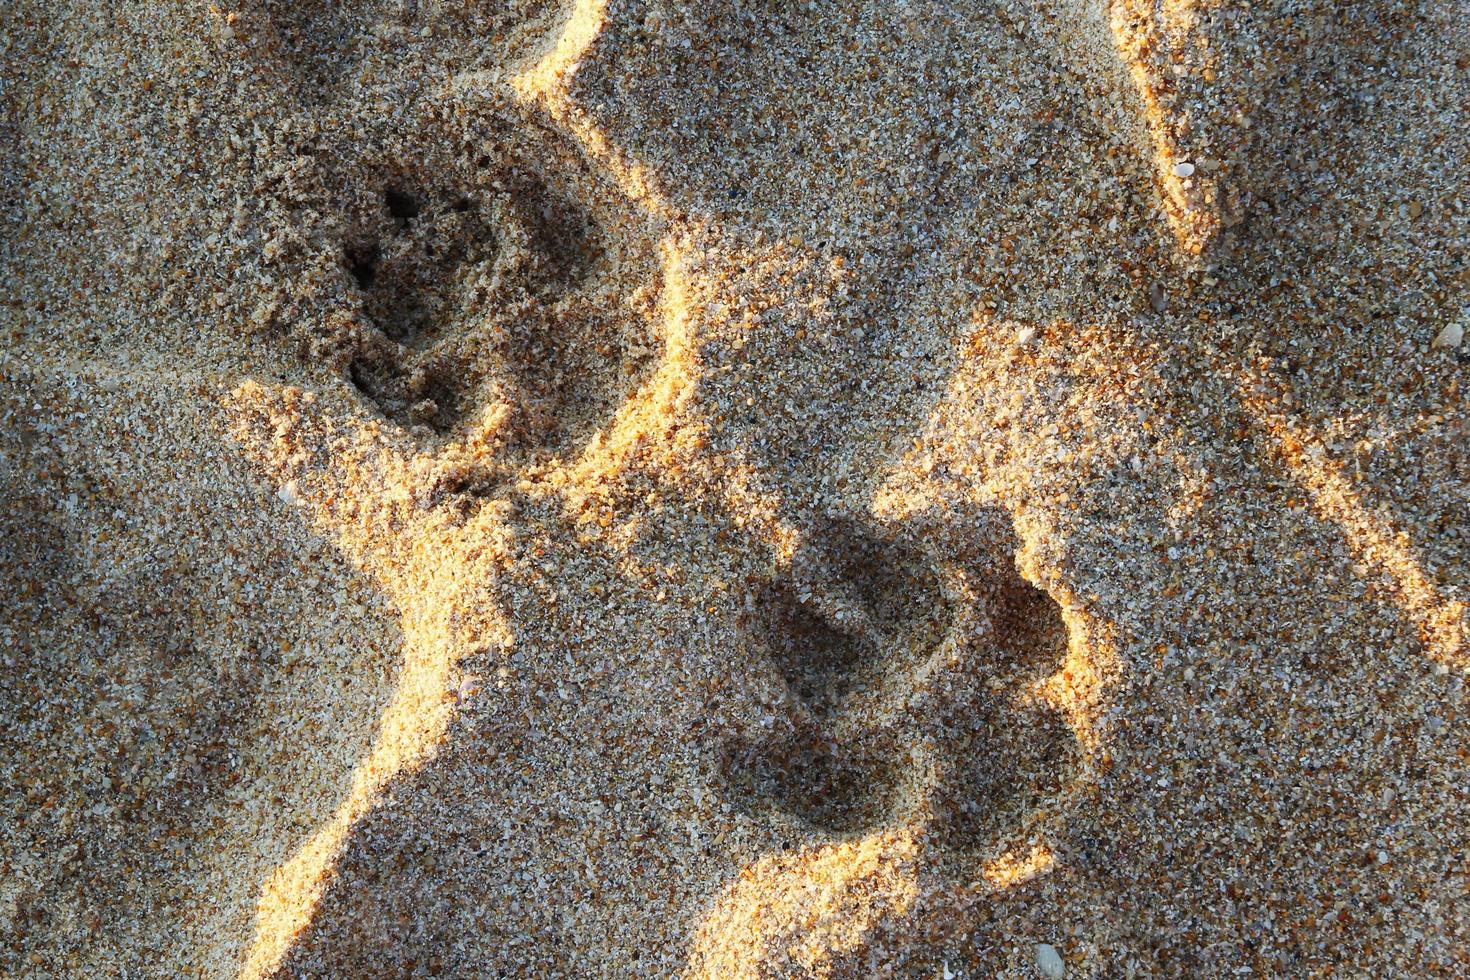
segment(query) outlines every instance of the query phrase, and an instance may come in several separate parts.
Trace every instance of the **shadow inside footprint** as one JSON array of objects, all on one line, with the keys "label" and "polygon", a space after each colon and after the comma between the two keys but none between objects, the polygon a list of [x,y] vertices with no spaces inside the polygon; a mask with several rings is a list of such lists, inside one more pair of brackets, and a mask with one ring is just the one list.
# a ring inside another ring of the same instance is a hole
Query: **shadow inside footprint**
[{"label": "shadow inside footprint", "polygon": [[993,696],[968,696],[960,687],[934,728],[935,735],[953,747],[946,770],[934,794],[933,809],[948,851],[958,852],[981,848],[1013,827],[1073,779],[1080,761],[1075,733],[1060,710],[1034,694],[1033,686],[1063,669],[1068,647],[1068,631],[1057,604],[1047,593],[1026,582],[1012,567],[1005,567],[987,592],[992,629],[984,648],[991,675],[1002,680]]},{"label": "shadow inside footprint", "polygon": [[393,178],[349,211],[350,229],[340,260],[361,314],[356,349],[348,362],[348,379],[390,419],[429,437],[453,434],[486,404],[496,402],[500,444],[540,452],[560,450],[602,422],[621,396],[626,379],[641,374],[651,347],[628,328],[629,307],[614,271],[626,276],[627,265],[614,269],[605,235],[579,198],[539,178],[527,161],[485,159],[471,181],[423,186]]},{"label": "shadow inside footprint", "polygon": [[779,740],[742,743],[727,751],[723,764],[728,783],[742,803],[754,811],[768,806],[809,826],[830,833],[858,832],[885,823],[901,794],[902,772],[880,753],[875,758],[829,740],[831,733],[811,724],[799,732]]},{"label": "shadow inside footprint", "polygon": [[904,703],[894,691],[943,638],[949,616],[937,575],[919,552],[901,543],[879,537],[850,522],[831,522],[821,526],[814,545],[801,555],[789,575],[766,582],[757,592],[745,629],[765,652],[791,693],[791,735],[740,747],[724,765],[732,784],[751,806],[765,804],[826,832],[856,831],[884,823],[908,794],[902,748],[894,742],[894,718],[884,718]]},{"label": "shadow inside footprint", "polygon": [[489,220],[473,197],[455,195],[448,200],[429,199],[390,185],[383,193],[380,214],[373,216],[377,236],[348,243],[344,249],[349,271],[361,291],[364,315],[389,339],[421,346],[452,325],[464,313],[464,278],[496,253],[496,240]]},{"label": "shadow inside footprint", "polygon": [[466,279],[485,272],[486,263],[493,261],[497,245],[491,225],[475,200],[465,195],[437,201],[390,184],[382,194],[380,212],[372,223],[378,235],[349,242],[344,249],[345,264],[360,297],[363,315],[371,329],[349,368],[350,380],[388,416],[404,425],[423,425],[440,434],[448,432],[461,419],[465,401],[459,376],[438,368],[426,354],[440,337],[456,332],[473,313]]},{"label": "shadow inside footprint", "polygon": [[820,612],[802,599],[798,588],[789,582],[769,582],[761,589],[756,602],[761,632],[769,638],[766,647],[772,661],[798,699],[815,713],[826,714],[844,697],[850,686],[853,672],[861,661],[873,659],[875,652],[863,637],[851,635],[834,628]]},{"label": "shadow inside footprint", "polygon": [[803,706],[818,717],[833,713],[851,693],[870,694],[891,678],[908,670],[943,638],[948,614],[937,577],[919,553],[899,543],[881,540],[846,522],[831,522],[820,528],[819,545],[802,560],[802,568],[791,578],[769,581],[757,592],[750,630],[758,634],[769,656]]},{"label": "shadow inside footprint", "polygon": [[975,710],[971,716],[978,724],[967,724],[957,743],[950,767],[935,790],[931,803],[939,835],[946,851],[957,854],[981,849],[1019,824],[1040,805],[1061,791],[1073,776],[1078,762],[1076,736],[1063,715],[1050,705],[1015,701],[986,710]]},{"label": "shadow inside footprint", "polygon": [[1034,685],[1061,670],[1069,637],[1057,602],[1022,578],[1010,559],[938,564],[914,548],[847,523],[826,525],[786,572],[758,588],[743,629],[765,654],[789,691],[788,716],[772,736],[736,743],[723,762],[729,786],[752,810],[772,809],[826,833],[864,832],[919,812],[932,821],[944,853],[962,857],[1006,834],[1073,779],[1077,763],[1077,742],[1065,717],[1037,694]]},{"label": "shadow inside footprint", "polygon": [[937,574],[928,558],[915,548],[899,541],[880,539],[850,522],[831,522],[819,532],[830,563],[829,572],[846,597],[861,604],[874,639],[891,647],[896,644],[927,651],[942,638],[950,617]]}]

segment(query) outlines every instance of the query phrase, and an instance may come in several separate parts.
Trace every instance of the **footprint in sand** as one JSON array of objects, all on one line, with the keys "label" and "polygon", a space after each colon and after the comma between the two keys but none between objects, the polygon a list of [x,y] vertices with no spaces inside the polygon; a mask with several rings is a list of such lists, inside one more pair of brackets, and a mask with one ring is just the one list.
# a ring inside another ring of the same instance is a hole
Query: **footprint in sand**
[{"label": "footprint in sand", "polygon": [[382,191],[359,196],[347,206],[347,231],[342,249],[342,268],[355,328],[347,371],[353,385],[387,417],[431,440],[477,421],[494,428],[503,447],[556,452],[607,420],[626,381],[643,373],[651,356],[651,343],[629,319],[627,296],[618,294],[616,265],[628,266],[590,212],[568,191],[557,189],[520,155],[484,155],[464,178],[437,182],[364,178]]},{"label": "footprint in sand", "polygon": [[410,133],[380,123],[364,134],[324,132],[293,148],[278,169],[286,174],[270,204],[283,231],[270,238],[293,243],[279,261],[289,263],[292,285],[272,328],[310,368],[336,374],[425,448],[453,452],[456,446],[483,463],[494,457],[497,469],[518,469],[576,449],[607,422],[625,398],[650,372],[664,345],[655,328],[662,273],[653,236],[612,181],[590,164],[573,139],[552,129],[533,109],[494,99],[457,101],[445,96],[453,111],[423,110]]},{"label": "footprint in sand", "polygon": [[[655,245],[621,193],[572,139],[503,83],[479,72],[487,64],[501,69],[537,52],[567,13],[562,5],[462,4],[372,0],[357,4],[255,0],[239,21],[238,38],[288,95],[277,138],[261,149],[264,240],[291,281],[265,320],[295,345],[302,361],[343,377],[385,417],[411,432],[423,447],[443,450],[458,446],[483,463],[494,457],[496,470],[518,469],[576,447],[602,426],[650,368],[663,345],[650,328],[660,287]],[[444,34],[491,39],[484,45],[446,48],[434,38]]]},{"label": "footprint in sand", "polygon": [[975,560],[930,554],[919,543],[853,521],[819,527],[785,572],[768,580],[749,601],[744,629],[786,684],[785,718],[776,719],[770,735],[740,741],[726,756],[725,771],[734,791],[750,808],[773,810],[823,833],[860,834],[903,823],[925,823],[946,854],[962,858],[1013,830],[1074,777],[1079,757],[1075,736],[1061,714],[1033,692],[1036,684],[1062,668],[1068,635],[1055,600],[1020,577],[1009,554]]}]

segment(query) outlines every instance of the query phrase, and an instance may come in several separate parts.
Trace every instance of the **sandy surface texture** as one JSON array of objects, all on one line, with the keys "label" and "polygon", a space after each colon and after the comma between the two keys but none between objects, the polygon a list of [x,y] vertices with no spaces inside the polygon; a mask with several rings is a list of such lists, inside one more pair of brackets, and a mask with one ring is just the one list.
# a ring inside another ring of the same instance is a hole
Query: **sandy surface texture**
[{"label": "sandy surface texture", "polygon": [[1470,974],[1470,442],[1464,407],[1470,321],[1470,6],[1463,0],[231,0],[13,0],[0,6],[0,977],[573,977],[1449,977]]}]

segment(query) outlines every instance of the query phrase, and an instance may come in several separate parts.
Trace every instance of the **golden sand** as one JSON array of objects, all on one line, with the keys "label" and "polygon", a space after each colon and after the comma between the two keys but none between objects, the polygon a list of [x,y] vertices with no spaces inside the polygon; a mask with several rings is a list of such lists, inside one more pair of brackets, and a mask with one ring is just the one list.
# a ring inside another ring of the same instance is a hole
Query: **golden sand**
[{"label": "golden sand", "polygon": [[21,0],[0,13],[0,977],[523,977],[1460,976],[1470,971],[1470,774],[1465,327],[1470,324],[1470,28],[1464,3],[1427,0],[895,0],[881,3],[433,0],[62,3]]}]

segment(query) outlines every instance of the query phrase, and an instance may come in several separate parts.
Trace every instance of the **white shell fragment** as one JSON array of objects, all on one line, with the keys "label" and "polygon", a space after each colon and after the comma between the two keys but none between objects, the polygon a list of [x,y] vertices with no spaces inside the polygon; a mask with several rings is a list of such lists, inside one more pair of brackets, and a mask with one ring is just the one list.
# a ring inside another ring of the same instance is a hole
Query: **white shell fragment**
[{"label": "white shell fragment", "polygon": [[292,480],[282,485],[277,492],[278,499],[290,506],[299,507],[303,505],[304,501],[300,494],[296,481]]},{"label": "white shell fragment", "polygon": [[1035,957],[1036,965],[1042,976],[1056,980],[1065,976],[1065,965],[1058,950],[1050,944],[1041,943],[1036,946]]},{"label": "white shell fragment", "polygon": [[1175,177],[1183,179],[1188,178],[1194,175],[1196,168],[1194,164],[1186,161],[1175,164],[1172,169],[1172,172]]},{"label": "white shell fragment", "polygon": [[1016,346],[1027,347],[1033,346],[1036,342],[1038,337],[1037,329],[1031,325],[1024,325],[1017,330],[1015,337]]},{"label": "white shell fragment", "polygon": [[1441,330],[1432,343],[1433,348],[1458,348],[1463,340],[1465,317],[1458,321],[1449,324]]}]

